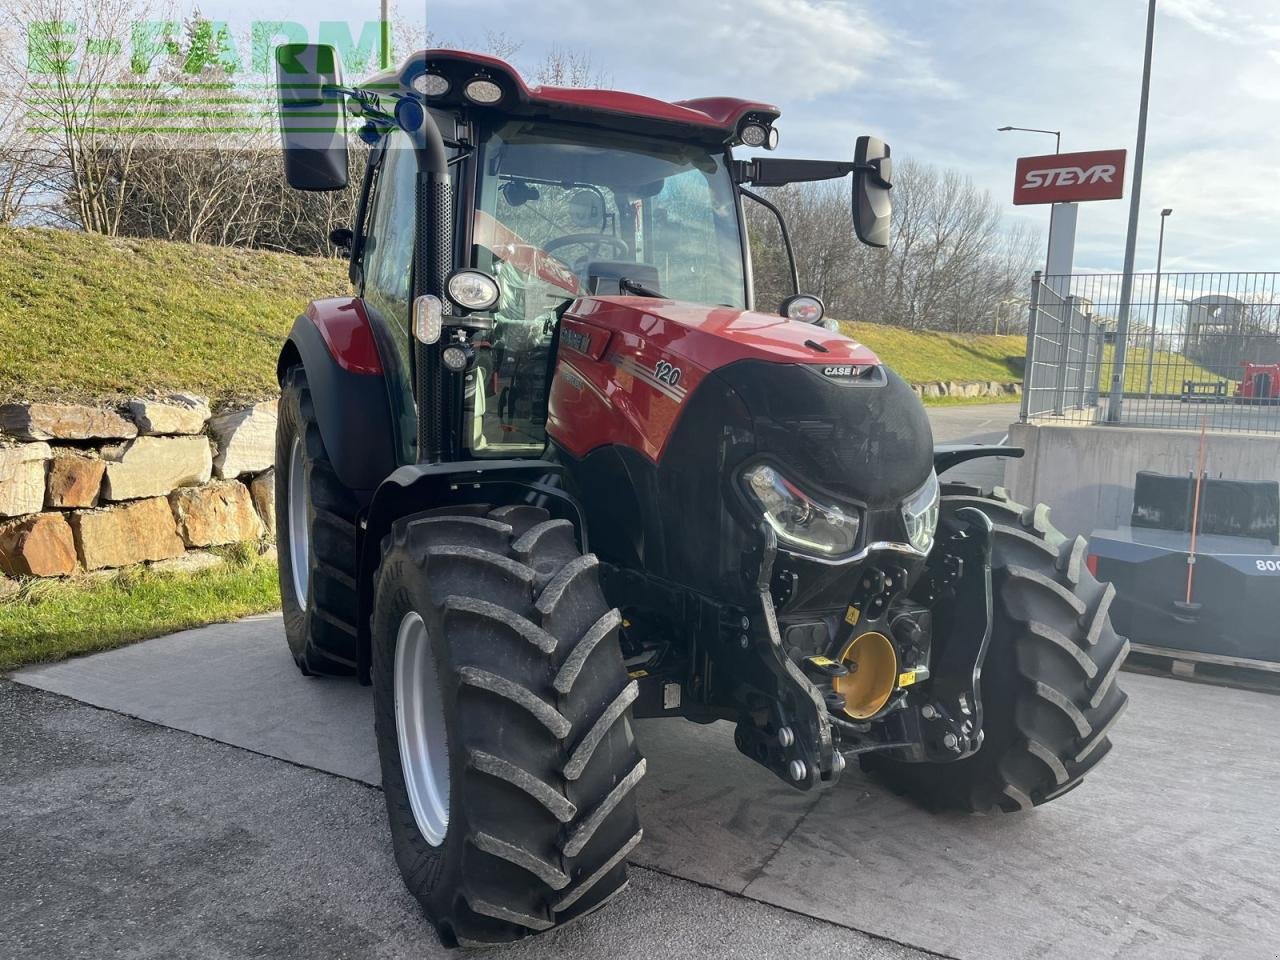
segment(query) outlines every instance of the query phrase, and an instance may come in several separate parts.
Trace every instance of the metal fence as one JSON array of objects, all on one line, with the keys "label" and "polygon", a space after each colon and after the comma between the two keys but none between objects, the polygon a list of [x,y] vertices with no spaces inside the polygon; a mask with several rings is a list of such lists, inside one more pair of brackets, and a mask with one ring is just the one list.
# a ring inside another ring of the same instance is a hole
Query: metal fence
[{"label": "metal fence", "polygon": [[1198,429],[1205,420],[1213,430],[1280,433],[1280,273],[1178,273],[1134,274],[1126,335],[1119,335],[1122,275],[1114,274],[1043,276],[1038,273],[1032,278],[1021,419]]}]

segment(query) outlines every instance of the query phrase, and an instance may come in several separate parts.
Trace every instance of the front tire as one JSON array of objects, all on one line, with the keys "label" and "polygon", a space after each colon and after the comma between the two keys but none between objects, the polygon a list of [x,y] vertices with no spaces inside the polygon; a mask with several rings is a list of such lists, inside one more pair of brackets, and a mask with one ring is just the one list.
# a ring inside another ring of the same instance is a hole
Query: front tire
[{"label": "front tire", "polygon": [[447,946],[510,942],[557,926],[601,906],[626,885],[626,857],[641,839],[633,789],[646,771],[630,726],[630,708],[638,689],[626,674],[618,640],[619,614],[607,606],[599,587],[594,556],[580,554],[571,524],[532,506],[448,508],[401,519],[386,540],[375,587],[372,658],[376,732],[393,847],[402,876]]},{"label": "front tire", "polygon": [[1048,507],[1027,508],[1011,501],[1000,487],[989,497],[965,495],[943,497],[943,512],[971,506],[985,513],[993,523],[992,568],[994,623],[981,677],[984,741],[975,755],[950,763],[905,763],[873,754],[862,757],[862,767],[883,779],[891,788],[931,809],[976,812],[1025,810],[1057,798],[1075,787],[1111,750],[1109,734],[1128,701],[1115,679],[1129,651],[1129,641],[1114,632],[1108,614],[1115,588],[1097,581],[1085,566],[1085,540],[1067,538],[1050,524]]},{"label": "front tire", "polygon": [[356,499],[338,478],[331,463],[316,420],[305,370],[299,365],[286,370],[278,410],[275,459],[275,505],[278,569],[285,634],[291,653],[304,674],[350,675],[355,670],[356,614]]}]

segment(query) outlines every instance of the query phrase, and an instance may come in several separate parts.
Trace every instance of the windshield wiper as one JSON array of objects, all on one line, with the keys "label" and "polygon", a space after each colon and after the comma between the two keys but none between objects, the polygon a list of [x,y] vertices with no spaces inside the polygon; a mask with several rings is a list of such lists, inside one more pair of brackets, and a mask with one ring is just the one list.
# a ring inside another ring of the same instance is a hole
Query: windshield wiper
[{"label": "windshield wiper", "polygon": [[664,298],[662,294],[638,282],[622,276],[618,281],[619,288],[623,291],[627,291],[639,296],[654,298]]}]

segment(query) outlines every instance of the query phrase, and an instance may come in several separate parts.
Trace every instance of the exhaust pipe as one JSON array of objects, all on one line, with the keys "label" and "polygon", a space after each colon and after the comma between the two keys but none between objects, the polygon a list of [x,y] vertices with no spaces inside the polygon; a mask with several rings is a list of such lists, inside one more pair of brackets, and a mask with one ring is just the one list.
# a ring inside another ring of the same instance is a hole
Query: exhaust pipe
[{"label": "exhaust pipe", "polygon": [[[414,344],[415,389],[418,411],[417,442],[419,463],[436,463],[445,458],[444,389],[440,341],[425,343],[416,335],[415,318],[418,297],[428,296],[437,297],[443,316],[452,313],[446,291],[446,282],[453,265],[453,199],[443,138],[434,120],[417,100],[400,100],[396,110],[397,123],[412,139],[417,161],[414,272],[414,297],[410,307],[409,327]],[[449,458],[455,458],[459,451],[449,451]]]}]

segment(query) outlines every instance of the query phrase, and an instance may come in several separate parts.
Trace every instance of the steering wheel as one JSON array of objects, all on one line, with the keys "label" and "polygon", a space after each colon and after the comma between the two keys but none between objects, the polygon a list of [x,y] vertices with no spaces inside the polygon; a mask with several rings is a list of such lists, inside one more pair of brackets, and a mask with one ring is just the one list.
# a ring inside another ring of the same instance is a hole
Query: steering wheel
[{"label": "steering wheel", "polygon": [[581,244],[591,247],[593,251],[603,246],[608,246],[613,248],[617,255],[630,256],[631,250],[630,245],[625,241],[615,237],[593,233],[580,233],[568,235],[551,240],[544,244],[543,248],[546,253],[550,254],[564,247],[576,244]]}]

